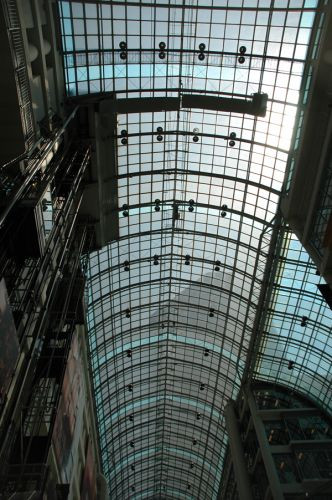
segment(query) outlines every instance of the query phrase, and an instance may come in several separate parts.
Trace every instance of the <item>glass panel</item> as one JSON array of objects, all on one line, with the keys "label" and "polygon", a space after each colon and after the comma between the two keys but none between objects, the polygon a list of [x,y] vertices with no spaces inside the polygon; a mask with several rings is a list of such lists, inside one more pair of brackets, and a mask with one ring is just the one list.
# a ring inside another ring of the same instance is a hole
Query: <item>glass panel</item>
[{"label": "glass panel", "polygon": [[265,323],[255,369],[258,378],[273,381],[289,387],[300,393],[308,395],[331,413],[331,393],[329,384],[331,365],[332,343],[331,334],[332,312],[317,288],[317,284],[325,282],[316,272],[316,267],[303,247],[292,233],[287,231],[281,243],[281,253],[274,282],[271,302]]},{"label": "glass panel", "polygon": [[[116,149],[119,239],[90,255],[87,281],[89,342],[104,473],[110,483],[110,494],[113,499],[153,497],[216,499],[227,442],[223,410],[228,399],[237,397],[240,388],[255,323],[274,224],[287,161],[316,4],[299,0],[291,10],[286,2],[275,9],[257,2],[229,2],[197,1],[194,6],[175,0],[171,4],[127,3],[59,2],[67,95],[75,96],[103,92],[115,98],[179,98],[181,103],[187,94],[251,101],[254,93],[268,93],[266,117],[194,107],[167,111],[130,112],[117,114]],[[258,367],[262,377],[270,377],[264,359]],[[282,307],[276,299],[272,310],[279,314]],[[275,326],[271,321],[269,331],[274,332]],[[284,303],[284,294],[280,293],[280,304]]]},{"label": "glass panel", "polygon": [[300,481],[299,475],[297,471],[296,464],[291,454],[274,454],[273,457],[278,474],[281,483],[294,483]]},{"label": "glass panel", "polygon": [[268,421],[264,422],[265,431],[270,445],[284,445],[289,443],[289,435],[284,423],[281,419],[280,421]]}]

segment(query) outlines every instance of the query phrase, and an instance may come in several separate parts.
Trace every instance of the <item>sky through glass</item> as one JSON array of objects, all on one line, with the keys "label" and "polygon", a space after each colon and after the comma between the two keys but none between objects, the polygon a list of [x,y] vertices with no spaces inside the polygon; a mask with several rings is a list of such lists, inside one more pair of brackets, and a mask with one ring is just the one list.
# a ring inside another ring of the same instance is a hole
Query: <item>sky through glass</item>
[{"label": "sky through glass", "polygon": [[[267,93],[268,99],[266,117],[198,108],[155,110],[148,106],[145,112],[134,112],[129,103],[126,112],[118,112],[114,138],[116,149],[119,238],[90,256],[88,276],[88,324],[97,413],[104,473],[109,481],[111,498],[193,498],[210,500],[217,497],[227,439],[222,411],[228,399],[237,397],[252,336],[277,209],[287,164],[298,100],[303,90],[301,85],[317,1],[244,0],[240,1],[151,3],[111,2],[98,3],[59,2],[67,95],[78,96],[102,92],[113,99],[166,98],[203,95],[251,100],[254,93]],[[269,335],[284,336],[284,324],[280,325],[280,292],[289,277],[279,273],[280,290],[276,289],[259,358],[258,372],[265,378],[301,385],[295,375],[268,365],[263,358],[276,348]],[[285,359],[297,353],[287,345],[282,352]],[[295,252],[292,239],[287,248]],[[299,293],[307,293],[306,286]]]}]

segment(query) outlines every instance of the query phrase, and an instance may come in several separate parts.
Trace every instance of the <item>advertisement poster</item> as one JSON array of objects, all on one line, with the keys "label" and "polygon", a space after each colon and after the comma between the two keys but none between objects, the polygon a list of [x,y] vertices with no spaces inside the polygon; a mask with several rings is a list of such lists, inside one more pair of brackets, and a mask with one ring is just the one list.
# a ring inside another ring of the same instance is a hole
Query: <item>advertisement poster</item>
[{"label": "advertisement poster", "polygon": [[62,389],[62,395],[61,395],[53,432],[53,442],[57,461],[60,472],[63,481],[70,482],[73,468],[73,457],[75,457],[75,452],[78,445],[80,428],[82,423],[84,403],[84,386],[82,368],[82,363],[79,354],[79,349],[77,336],[74,331],[72,343],[68,358]]},{"label": "advertisement poster", "polygon": [[96,474],[93,456],[93,453],[90,441],[87,450],[86,459],[83,477],[81,488],[81,500],[96,500]]},{"label": "advertisement poster", "polygon": [[0,407],[4,400],[9,387],[19,354],[19,344],[15,325],[7,293],[7,291],[4,278],[0,282]]}]

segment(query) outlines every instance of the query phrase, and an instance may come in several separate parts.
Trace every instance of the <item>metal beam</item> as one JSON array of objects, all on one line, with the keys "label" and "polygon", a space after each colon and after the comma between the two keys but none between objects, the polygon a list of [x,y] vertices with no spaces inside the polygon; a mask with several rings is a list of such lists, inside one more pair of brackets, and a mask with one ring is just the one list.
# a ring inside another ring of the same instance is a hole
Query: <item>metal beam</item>
[{"label": "metal beam", "polygon": [[264,94],[255,93],[250,100],[234,98],[228,98],[196,94],[185,94],[180,98],[168,97],[152,98],[148,97],[134,98],[122,98],[107,101],[109,111],[121,114],[168,111],[178,111],[184,108],[195,108],[244,114],[249,114],[255,116],[265,116],[268,96]]},{"label": "metal beam", "polygon": [[165,97],[155,98],[143,97],[141,98],[130,98],[116,99],[112,101],[109,101],[109,110],[119,114],[138,113],[150,112],[171,111],[178,111],[180,108],[180,98]]},{"label": "metal beam", "polygon": [[207,109],[226,112],[230,112],[244,114],[249,114],[255,116],[260,116],[264,117],[266,113],[267,100],[268,98],[267,94],[261,94],[255,93],[251,100],[238,99],[234,98],[224,98],[207,95],[185,94],[182,98],[182,108],[192,108]]}]

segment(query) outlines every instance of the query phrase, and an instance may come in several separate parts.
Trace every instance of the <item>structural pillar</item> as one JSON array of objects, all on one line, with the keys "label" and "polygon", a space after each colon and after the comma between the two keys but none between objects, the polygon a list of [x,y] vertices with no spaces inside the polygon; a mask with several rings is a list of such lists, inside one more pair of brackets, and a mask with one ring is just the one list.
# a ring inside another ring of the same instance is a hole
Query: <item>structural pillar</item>
[{"label": "structural pillar", "polygon": [[108,500],[109,498],[109,492],[108,483],[106,478],[103,474],[99,473],[97,477],[98,491],[98,499],[103,500]]},{"label": "structural pillar", "polygon": [[265,429],[262,421],[257,412],[256,404],[250,388],[247,388],[246,392],[247,400],[251,416],[255,429],[256,435],[269,482],[271,492],[274,500],[284,500],[281,484],[277,472],[270,449],[270,445],[266,436]]},{"label": "structural pillar", "polygon": [[226,405],[224,413],[226,426],[229,438],[229,443],[232,459],[232,463],[238,492],[240,500],[253,500],[250,479],[245,461],[243,448],[233,402],[231,401]]}]

